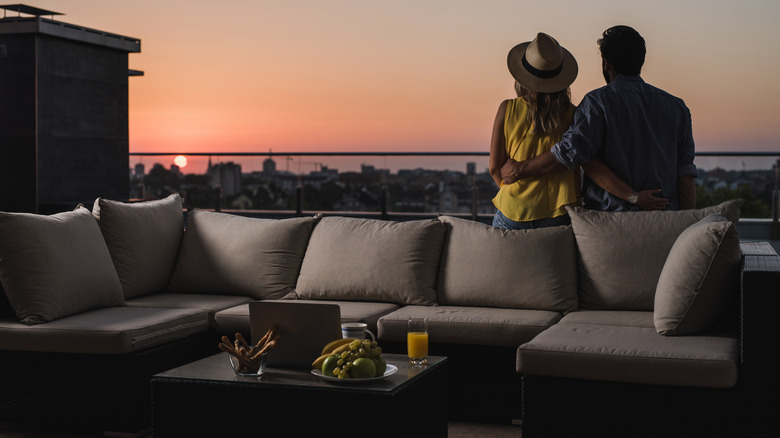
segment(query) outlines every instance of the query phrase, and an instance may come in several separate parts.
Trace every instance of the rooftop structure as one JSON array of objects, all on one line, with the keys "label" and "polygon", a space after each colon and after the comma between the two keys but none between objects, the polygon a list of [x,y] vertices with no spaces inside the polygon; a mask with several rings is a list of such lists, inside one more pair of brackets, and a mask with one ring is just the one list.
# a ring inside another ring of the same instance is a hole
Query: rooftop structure
[{"label": "rooftop structure", "polygon": [[86,199],[94,200],[98,196],[109,196],[121,199],[128,197],[127,175],[129,146],[128,135],[128,77],[143,74],[128,69],[128,54],[141,52],[141,40],[44,18],[63,14],[20,4],[0,5],[4,15],[0,20],[0,94],[3,98],[0,110],[0,185],[16,189],[0,191],[0,210],[46,213],[71,209]]}]

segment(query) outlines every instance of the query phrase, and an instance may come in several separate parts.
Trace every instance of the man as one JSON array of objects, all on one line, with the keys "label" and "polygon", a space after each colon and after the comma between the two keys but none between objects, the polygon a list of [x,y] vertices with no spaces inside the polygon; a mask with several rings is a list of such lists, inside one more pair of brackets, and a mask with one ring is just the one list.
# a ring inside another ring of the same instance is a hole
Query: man
[{"label": "man", "polygon": [[[694,180],[698,173],[694,162],[694,148],[690,112],[682,100],[664,91],[645,83],[639,75],[645,58],[645,41],[632,27],[616,26],[606,30],[598,41],[601,53],[603,73],[608,85],[586,94],[576,111],[573,124],[550,151],[529,160],[520,162],[509,160],[500,171],[505,185],[523,178],[544,175],[581,165],[585,171],[582,189],[584,207],[607,211],[638,210],[639,206],[650,204],[646,197],[654,196],[668,201],[668,208],[674,210],[695,208],[695,189]],[[590,166],[599,166],[598,160],[631,187],[625,193],[611,194],[592,181],[587,175]],[[590,164],[592,156],[599,159]]]}]

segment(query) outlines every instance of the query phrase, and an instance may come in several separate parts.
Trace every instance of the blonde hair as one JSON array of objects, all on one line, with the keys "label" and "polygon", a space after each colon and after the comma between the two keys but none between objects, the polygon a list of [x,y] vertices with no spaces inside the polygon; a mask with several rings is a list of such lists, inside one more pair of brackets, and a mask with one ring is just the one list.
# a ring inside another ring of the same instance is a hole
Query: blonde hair
[{"label": "blonde hair", "polygon": [[569,88],[556,92],[550,93],[546,93],[531,91],[515,81],[515,90],[518,96],[523,98],[528,102],[530,109],[527,115],[527,120],[531,125],[534,133],[539,134],[550,134],[555,132],[564,127],[564,116],[571,102]]}]

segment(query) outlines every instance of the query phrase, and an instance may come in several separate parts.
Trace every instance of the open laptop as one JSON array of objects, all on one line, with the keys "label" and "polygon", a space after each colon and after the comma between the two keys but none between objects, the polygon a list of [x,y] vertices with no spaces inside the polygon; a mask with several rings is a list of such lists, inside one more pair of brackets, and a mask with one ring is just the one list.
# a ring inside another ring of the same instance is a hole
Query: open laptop
[{"label": "open laptop", "polygon": [[341,322],[340,307],[336,304],[286,301],[253,301],[249,303],[250,328],[252,342],[256,343],[264,336],[271,326],[275,326],[279,339],[269,355],[267,366],[274,367],[311,368],[312,363],[320,354],[323,347],[328,343],[341,337]]}]

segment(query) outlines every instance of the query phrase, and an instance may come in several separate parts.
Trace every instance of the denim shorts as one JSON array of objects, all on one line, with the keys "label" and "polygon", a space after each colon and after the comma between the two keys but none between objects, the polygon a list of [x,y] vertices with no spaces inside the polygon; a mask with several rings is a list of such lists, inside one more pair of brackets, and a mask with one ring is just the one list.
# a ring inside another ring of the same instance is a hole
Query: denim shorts
[{"label": "denim shorts", "polygon": [[507,230],[518,230],[540,228],[567,225],[571,224],[570,216],[566,214],[552,218],[545,218],[529,221],[524,221],[520,222],[509,219],[504,214],[497,210],[493,220],[492,227]]}]

